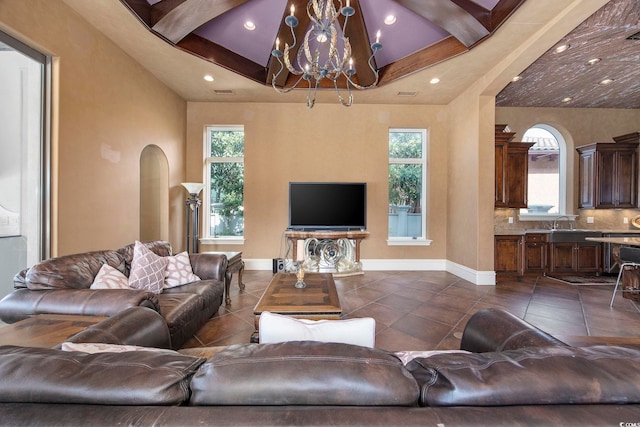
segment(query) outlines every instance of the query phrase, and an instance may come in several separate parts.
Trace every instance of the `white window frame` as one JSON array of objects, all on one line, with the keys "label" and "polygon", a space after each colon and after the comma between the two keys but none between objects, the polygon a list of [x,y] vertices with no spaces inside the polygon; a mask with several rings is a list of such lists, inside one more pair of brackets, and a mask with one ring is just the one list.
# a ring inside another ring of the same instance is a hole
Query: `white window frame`
[{"label": "white window frame", "polygon": [[578,215],[567,212],[567,170],[568,166],[567,151],[567,144],[563,135],[553,126],[543,123],[537,123],[527,128],[526,130],[533,128],[540,128],[545,130],[552,134],[558,143],[559,157],[558,161],[559,165],[559,200],[558,213],[536,214],[529,214],[525,209],[519,210],[518,217],[518,221],[546,221],[553,220],[560,217],[568,217],[572,220],[576,219]]},{"label": "white window frame", "polygon": [[[417,164],[422,165],[421,223],[422,235],[417,237],[390,237],[388,228],[387,231],[387,246],[426,246],[432,244],[432,240],[427,238],[427,203],[429,191],[428,172],[428,150],[429,146],[428,139],[428,130],[423,128],[389,128],[389,134],[394,133],[409,132],[422,134],[422,158],[404,158],[406,159],[388,157],[388,164]],[[389,202],[387,203],[386,208],[388,213]],[[388,181],[387,183],[387,193],[388,191]]]},{"label": "white window frame", "polygon": [[238,131],[245,132],[244,125],[209,125],[205,127],[204,138],[204,156],[205,160],[204,177],[203,181],[205,185],[203,192],[203,212],[204,222],[203,220],[204,231],[203,236],[199,241],[204,244],[219,244],[240,245],[245,243],[244,233],[242,236],[211,236],[211,215],[210,211],[211,201],[211,174],[210,172],[212,163],[242,163],[244,166],[244,157],[210,157],[211,150],[210,146],[211,140],[211,132],[218,131]]}]

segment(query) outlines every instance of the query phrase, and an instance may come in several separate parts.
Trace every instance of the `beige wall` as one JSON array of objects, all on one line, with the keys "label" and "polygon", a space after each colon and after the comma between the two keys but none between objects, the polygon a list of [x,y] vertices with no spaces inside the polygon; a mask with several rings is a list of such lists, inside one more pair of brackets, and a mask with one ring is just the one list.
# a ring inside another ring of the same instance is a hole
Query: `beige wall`
[{"label": "beige wall", "polygon": [[175,246],[182,244],[182,225],[184,194],[178,187],[184,176],[184,135],[186,115],[186,103],[62,2],[46,0],[0,0],[0,29],[39,50],[54,57],[56,64],[54,77],[56,86],[53,145],[54,165],[53,187],[54,195],[53,256],[93,249],[115,248],[131,242],[139,237],[139,158],[145,146],[155,144],[164,151],[169,162],[170,208],[170,239]]},{"label": "beige wall", "polygon": [[[203,180],[203,133],[205,125],[245,125],[245,246],[205,245],[201,250],[243,250],[243,257],[265,259],[278,257],[283,232],[287,225],[288,181],[365,181],[368,185],[368,229],[371,236],[362,243],[362,259],[443,259],[446,255],[447,188],[447,129],[446,107],[372,105],[356,105],[346,108],[337,104],[320,104],[309,110],[302,104],[230,104],[189,102],[187,116],[187,180]],[[393,127],[426,128],[429,134],[429,185],[427,226],[429,239],[433,239],[433,245],[425,247],[409,247],[387,246],[388,197],[387,190],[388,164],[388,130]]]}]

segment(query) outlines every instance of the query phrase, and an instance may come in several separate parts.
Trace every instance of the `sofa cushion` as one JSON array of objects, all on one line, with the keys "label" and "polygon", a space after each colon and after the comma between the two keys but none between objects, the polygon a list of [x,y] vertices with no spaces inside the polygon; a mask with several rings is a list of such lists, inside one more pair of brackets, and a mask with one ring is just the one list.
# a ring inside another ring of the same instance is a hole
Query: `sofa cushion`
[{"label": "sofa cushion", "polygon": [[[172,249],[171,244],[167,241],[159,240],[157,241],[141,242],[143,245],[157,255],[164,257],[172,255]],[[134,251],[135,247],[135,243],[133,243],[128,245],[117,250],[117,251],[124,259],[126,269],[125,273],[128,277],[131,269],[131,264],[133,260]]]},{"label": "sofa cushion", "polygon": [[30,268],[26,274],[25,279],[28,288],[32,290],[55,289],[88,289],[91,285],[103,264],[107,264],[121,272],[125,273],[125,264],[123,256],[116,251],[104,250],[63,256],[42,261]]},{"label": "sofa cushion", "polygon": [[146,290],[158,294],[162,292],[166,268],[168,263],[168,258],[159,256],[154,253],[141,243],[136,240],[129,279],[129,286],[132,288]]},{"label": "sofa cushion", "polygon": [[107,264],[103,264],[90,287],[90,289],[130,289],[128,278],[121,272]]},{"label": "sofa cushion", "polygon": [[191,382],[192,396],[191,405],[312,405],[413,406],[417,403],[418,385],[396,356],[384,351],[346,344],[299,341],[273,344],[244,344],[231,346],[213,356],[198,371]]},{"label": "sofa cushion", "polygon": [[78,352],[66,352],[54,349],[30,348],[11,346],[0,346],[0,377],[3,385],[0,389],[0,402],[59,403],[118,405],[176,405],[186,402],[189,397],[188,383],[194,373],[206,359],[165,352],[155,352],[143,351],[124,353],[104,353],[90,354]]},{"label": "sofa cushion", "polygon": [[351,344],[373,348],[375,344],[375,318],[358,318],[342,320],[316,320],[300,319],[269,312],[264,312],[260,315],[259,324],[259,343],[274,343],[290,341],[301,341],[305,340]]},{"label": "sofa cushion", "polygon": [[165,272],[164,287],[166,288],[170,288],[179,286],[200,280],[200,278],[196,275],[193,272],[188,253],[185,251],[173,256],[167,256],[168,264]]},{"label": "sofa cushion", "polygon": [[421,385],[420,406],[494,406],[517,405],[582,404],[640,403],[640,351],[628,348],[597,346],[585,348],[557,347],[528,348],[499,352],[435,355],[428,358],[415,358],[406,367]]}]

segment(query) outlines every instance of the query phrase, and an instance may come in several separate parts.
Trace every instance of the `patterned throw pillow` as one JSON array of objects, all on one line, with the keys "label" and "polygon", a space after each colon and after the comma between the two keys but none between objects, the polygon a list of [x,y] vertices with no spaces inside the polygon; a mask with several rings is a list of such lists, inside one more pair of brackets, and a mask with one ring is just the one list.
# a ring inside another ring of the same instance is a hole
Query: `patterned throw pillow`
[{"label": "patterned throw pillow", "polygon": [[107,264],[103,264],[89,289],[130,289],[128,278],[122,273],[115,268]]},{"label": "patterned throw pillow", "polygon": [[193,272],[188,253],[185,251],[173,256],[167,257],[168,262],[165,274],[164,288],[168,288],[180,286],[189,283],[200,280],[200,278],[196,275]]},{"label": "patterned throw pillow", "polygon": [[164,349],[131,345],[124,345],[100,343],[83,343],[63,342],[61,345],[61,351],[78,351],[91,354],[107,352],[116,353],[135,351],[143,351],[160,352],[178,354],[178,352],[168,349]]},{"label": "patterned throw pillow", "polygon": [[146,290],[158,294],[162,292],[164,282],[165,272],[168,262],[167,257],[162,257],[157,255],[151,251],[140,242],[136,240],[134,248],[134,252],[129,279],[129,286],[133,288]]}]

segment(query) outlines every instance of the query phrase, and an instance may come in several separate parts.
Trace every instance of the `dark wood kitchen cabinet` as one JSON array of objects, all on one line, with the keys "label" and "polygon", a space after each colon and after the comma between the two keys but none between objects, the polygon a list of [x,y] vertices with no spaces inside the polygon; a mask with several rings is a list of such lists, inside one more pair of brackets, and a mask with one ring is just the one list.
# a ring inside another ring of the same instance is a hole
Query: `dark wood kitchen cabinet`
[{"label": "dark wood kitchen cabinet", "polygon": [[511,276],[523,276],[523,235],[496,235],[494,242],[494,269],[497,274]]},{"label": "dark wood kitchen cabinet", "polygon": [[600,273],[602,270],[602,245],[598,242],[557,242],[550,245],[550,258],[549,273],[564,274],[585,274]]},{"label": "dark wood kitchen cabinet", "polygon": [[579,165],[579,208],[638,208],[638,158],[637,151],[640,133],[635,133],[614,137],[614,143],[597,143],[581,146],[576,149],[580,156]]},{"label": "dark wood kitchen cabinet", "polygon": [[523,269],[525,275],[542,275],[546,273],[547,269],[548,250],[547,235],[542,233],[527,233],[524,238],[524,244]]},{"label": "dark wood kitchen cabinet", "polygon": [[511,142],[516,132],[509,132],[506,125],[495,125],[495,207],[500,208],[527,208],[527,202],[528,158],[528,150],[535,143],[515,142]]}]

